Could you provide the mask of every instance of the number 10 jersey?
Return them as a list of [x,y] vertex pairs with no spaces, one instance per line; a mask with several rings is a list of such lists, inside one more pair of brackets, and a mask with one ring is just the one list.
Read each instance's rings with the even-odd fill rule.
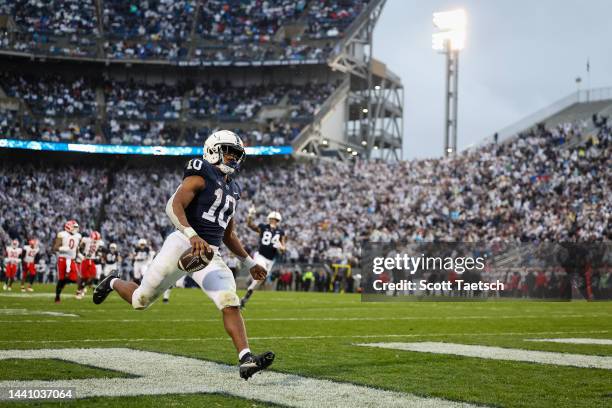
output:
[[186,166],[183,178],[191,176],[201,176],[205,181],[205,188],[197,193],[185,210],[188,222],[201,238],[211,245],[220,246],[226,228],[234,214],[241,191],[240,186],[230,178],[226,181],[225,176],[217,167],[202,159],[191,159]]

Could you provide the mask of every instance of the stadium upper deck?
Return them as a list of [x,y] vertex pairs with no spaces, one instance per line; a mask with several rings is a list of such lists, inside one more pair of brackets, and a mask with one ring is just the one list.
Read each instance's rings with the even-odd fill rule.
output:
[[335,43],[366,6],[369,0],[301,0],[297,1],[279,0],[224,1],[208,0],[152,0],[138,3],[115,0],[49,0],[44,2],[31,0],[1,0],[0,5],[0,52],[20,55],[77,58],[133,62],[140,61],[189,65],[214,65],[270,63],[323,63]]
[[49,142],[150,146],[198,146],[212,129],[228,128],[241,135],[249,146],[283,146],[282,153],[334,155],[343,159],[375,149],[392,150],[396,160],[402,144],[403,91],[401,80],[371,55],[372,28],[383,8],[385,0],[218,1],[210,0],[153,0],[137,3],[127,3],[114,0],[60,1],[0,0],[0,59],[5,69],[0,78],[0,138],[34,140]]

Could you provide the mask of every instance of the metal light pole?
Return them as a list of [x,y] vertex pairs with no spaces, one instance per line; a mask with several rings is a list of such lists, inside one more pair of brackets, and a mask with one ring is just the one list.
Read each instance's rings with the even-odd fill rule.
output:
[[459,51],[464,48],[465,40],[466,15],[464,10],[456,10],[454,11],[433,13],[433,24],[439,30],[432,35],[432,48],[444,54],[446,58],[446,73],[444,139],[444,155],[456,154],[457,150],[457,130],[458,108],[458,63]]

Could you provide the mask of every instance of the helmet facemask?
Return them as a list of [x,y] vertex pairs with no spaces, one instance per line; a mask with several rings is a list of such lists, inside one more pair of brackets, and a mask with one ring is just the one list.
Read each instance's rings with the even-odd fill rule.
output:
[[232,174],[240,169],[240,167],[245,157],[245,153],[244,149],[236,145],[230,144],[223,144],[218,146],[219,162],[218,166],[221,171],[225,174]]

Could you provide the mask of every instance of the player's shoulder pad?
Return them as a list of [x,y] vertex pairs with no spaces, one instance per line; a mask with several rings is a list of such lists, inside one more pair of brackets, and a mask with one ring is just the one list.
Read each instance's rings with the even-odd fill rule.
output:
[[184,172],[183,179],[190,176],[199,176],[207,180],[213,180],[216,178],[213,166],[207,161],[200,158],[195,158],[190,160],[189,160],[185,166]]

